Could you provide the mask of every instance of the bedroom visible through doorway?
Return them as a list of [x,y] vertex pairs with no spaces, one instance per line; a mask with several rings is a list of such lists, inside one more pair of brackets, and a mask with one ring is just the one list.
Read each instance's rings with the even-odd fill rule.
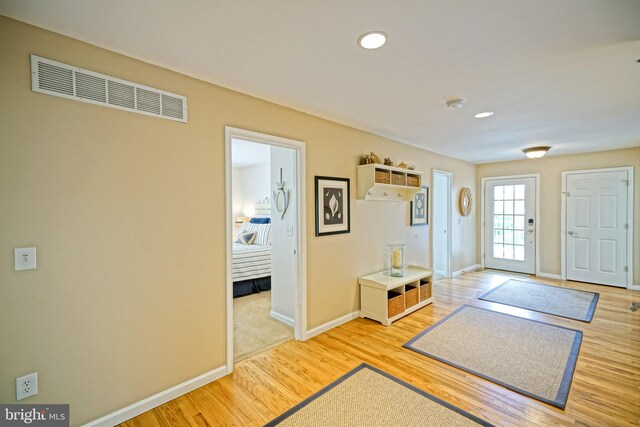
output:
[[294,337],[295,315],[295,206],[291,204],[296,191],[295,172],[295,150],[240,139],[232,137],[232,213],[234,220],[234,229],[232,245],[233,311],[233,358],[236,362],[278,345]]

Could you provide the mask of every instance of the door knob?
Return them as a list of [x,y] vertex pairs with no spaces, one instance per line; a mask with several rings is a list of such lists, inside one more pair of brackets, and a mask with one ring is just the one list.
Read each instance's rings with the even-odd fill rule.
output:
[[579,235],[575,232],[573,231],[569,231],[566,233],[570,236],[577,236]]

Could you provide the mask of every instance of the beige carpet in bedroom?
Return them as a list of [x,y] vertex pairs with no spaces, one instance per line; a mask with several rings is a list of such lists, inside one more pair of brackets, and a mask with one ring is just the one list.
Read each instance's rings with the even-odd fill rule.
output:
[[234,299],[234,363],[278,345],[293,338],[293,328],[269,316],[271,304],[271,292],[267,291]]

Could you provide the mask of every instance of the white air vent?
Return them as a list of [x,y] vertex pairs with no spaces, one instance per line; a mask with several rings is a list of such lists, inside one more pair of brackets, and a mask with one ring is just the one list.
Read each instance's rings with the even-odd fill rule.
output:
[[32,76],[32,91],[100,105],[186,123],[187,119],[187,101],[186,97],[168,92],[82,69],[31,54]]

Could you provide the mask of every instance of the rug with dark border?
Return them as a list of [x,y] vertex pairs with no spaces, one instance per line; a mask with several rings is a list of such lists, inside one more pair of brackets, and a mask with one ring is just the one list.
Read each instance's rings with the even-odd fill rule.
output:
[[582,332],[572,329],[472,306],[463,305],[440,321],[423,331],[402,346],[503,386],[509,389],[562,409],[565,407],[582,339]]
[[562,317],[585,322],[591,322],[599,299],[599,293],[549,285],[541,283],[514,279],[510,279],[480,296],[479,299]]
[[356,426],[438,426],[445,427],[468,426],[493,426],[488,423],[371,365],[363,363],[321,390],[268,423],[266,426],[339,426],[349,427]]

